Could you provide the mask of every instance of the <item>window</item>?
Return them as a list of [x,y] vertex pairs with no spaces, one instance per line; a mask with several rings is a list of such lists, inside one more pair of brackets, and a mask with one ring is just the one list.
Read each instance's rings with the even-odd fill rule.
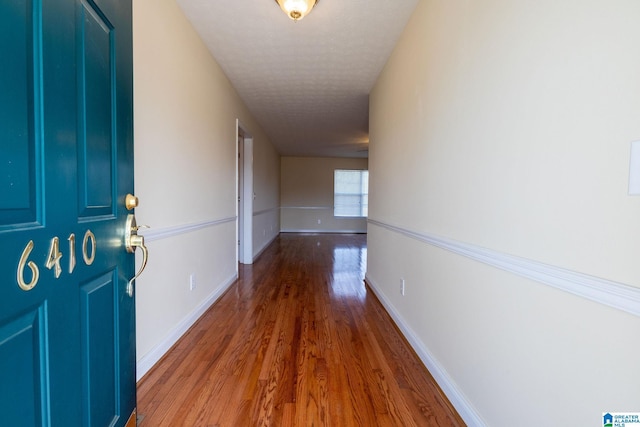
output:
[[368,213],[368,170],[334,170],[334,216],[339,217],[367,217]]

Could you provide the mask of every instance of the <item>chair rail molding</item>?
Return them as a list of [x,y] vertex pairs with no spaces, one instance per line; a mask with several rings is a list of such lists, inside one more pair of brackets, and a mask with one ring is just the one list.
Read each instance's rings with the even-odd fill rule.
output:
[[620,283],[546,264],[532,260],[503,253],[471,244],[427,233],[414,231],[373,219],[368,219],[368,223],[408,237],[494,267],[564,291],[640,317],[640,288]]
[[138,233],[144,235],[147,242],[150,242],[196,231],[206,228],[228,223],[236,221],[237,216],[230,217],[216,220],[211,220],[168,227],[158,228],[141,229]]

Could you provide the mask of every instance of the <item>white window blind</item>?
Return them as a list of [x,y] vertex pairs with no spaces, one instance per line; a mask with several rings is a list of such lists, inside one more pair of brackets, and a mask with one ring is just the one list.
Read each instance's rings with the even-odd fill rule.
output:
[[367,217],[368,213],[368,170],[334,170],[334,216],[339,217]]

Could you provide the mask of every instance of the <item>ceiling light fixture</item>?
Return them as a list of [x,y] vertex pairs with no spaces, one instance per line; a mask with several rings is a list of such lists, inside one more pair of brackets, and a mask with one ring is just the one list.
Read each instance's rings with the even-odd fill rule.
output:
[[296,21],[303,19],[306,15],[310,13],[312,9],[317,3],[320,0],[275,0],[279,5],[284,12],[292,19]]

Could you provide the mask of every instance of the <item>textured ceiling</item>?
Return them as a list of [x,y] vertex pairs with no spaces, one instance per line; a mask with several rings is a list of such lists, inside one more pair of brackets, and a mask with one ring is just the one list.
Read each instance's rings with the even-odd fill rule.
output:
[[285,15],[274,0],[177,0],[180,6],[271,141],[283,156],[367,157],[369,93],[419,0],[320,0],[312,12],[302,20],[294,22]]

